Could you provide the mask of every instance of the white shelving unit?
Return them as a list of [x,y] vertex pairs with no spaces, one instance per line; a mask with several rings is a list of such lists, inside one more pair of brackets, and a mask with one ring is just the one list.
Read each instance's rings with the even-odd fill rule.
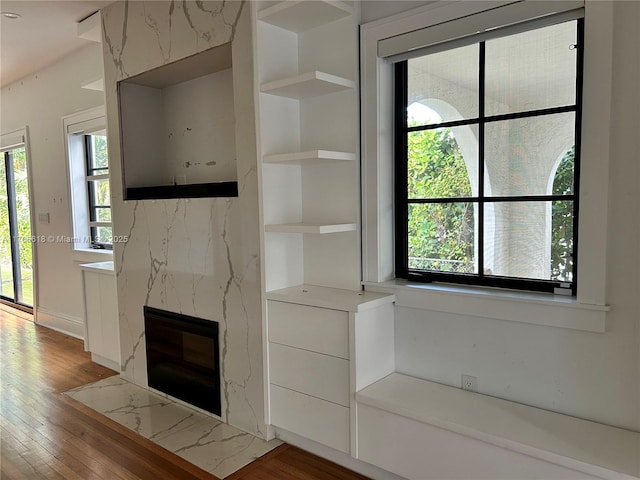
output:
[[[365,338],[390,337],[393,296],[360,291],[360,279],[358,109],[358,17],[352,5],[339,1],[305,0],[283,2],[261,8],[261,3],[252,3],[257,12],[260,136],[262,193],[263,197],[265,297],[269,338],[264,341],[269,360],[270,423],[280,431],[290,432],[355,456],[355,392],[358,386],[357,375],[376,365],[375,355],[361,355],[373,349],[361,346],[356,356],[356,331],[364,332]],[[381,339],[375,346],[385,348]]]
[[305,0],[280,2],[274,5],[257,3],[258,65],[260,108],[260,145],[263,158],[262,176],[264,215],[266,292],[307,283],[327,287],[359,290],[359,206],[357,85],[358,71],[358,22],[352,5],[339,1]]

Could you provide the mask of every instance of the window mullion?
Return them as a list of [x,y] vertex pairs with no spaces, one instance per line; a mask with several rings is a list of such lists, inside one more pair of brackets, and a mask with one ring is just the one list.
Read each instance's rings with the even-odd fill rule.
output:
[[477,274],[481,279],[484,275],[484,198],[485,194],[484,189],[485,153],[485,63],[486,55],[485,42],[480,42],[479,47],[479,76],[478,93],[479,97],[478,106],[479,113],[478,136],[478,198],[478,238],[477,243],[478,247],[477,258],[478,269]]
[[573,204],[573,262],[572,294],[577,296],[578,261],[579,219],[579,197],[581,162],[581,129],[582,107],[584,47],[584,19],[582,18],[577,20],[577,46],[578,50],[576,70],[576,100],[575,133],[574,166],[573,193],[574,197]]
[[86,178],[89,181],[108,180],[109,178],[109,174],[107,173],[105,174],[88,174]]
[[396,259],[395,263],[396,275],[406,275],[408,271],[408,181],[408,168],[407,115],[408,93],[408,81],[407,77],[408,63],[406,61],[395,64],[395,83],[394,88],[395,92],[394,111],[394,130],[396,137],[394,155],[396,159],[395,164],[395,208],[396,224],[402,227],[396,229]]

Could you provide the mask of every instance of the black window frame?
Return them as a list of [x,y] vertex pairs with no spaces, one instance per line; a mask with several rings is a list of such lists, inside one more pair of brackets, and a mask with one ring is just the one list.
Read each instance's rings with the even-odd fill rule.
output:
[[[478,117],[411,127],[407,125],[408,82],[407,73],[408,59],[394,64],[394,202],[395,224],[395,277],[426,283],[441,282],[553,293],[568,291],[575,297],[577,290],[578,252],[578,238],[580,159],[584,49],[584,18],[579,18],[571,21],[576,21],[577,36],[576,83],[576,102],[571,105],[496,115],[485,115],[484,107],[485,87],[485,40],[476,42],[479,46],[479,105]],[[488,196],[484,196],[484,131],[486,123],[555,114],[575,112],[575,148],[573,193],[566,195]],[[572,282],[489,275],[484,273],[484,204],[492,202],[547,202],[557,200],[572,200],[574,209],[573,224],[573,271]],[[460,198],[410,199],[408,195],[408,146],[407,137],[410,132],[460,126],[478,125],[478,195]],[[478,230],[475,234],[478,240],[478,273],[468,274],[412,269],[408,268],[408,211],[410,203],[451,203],[468,202],[478,204]]]
[[109,242],[98,241],[98,226],[93,223],[110,223],[108,228],[112,228],[112,222],[99,222],[97,212],[100,209],[111,209],[111,205],[99,205],[95,203],[95,182],[101,180],[94,177],[98,175],[109,175],[109,167],[94,167],[93,162],[93,153],[92,134],[84,134],[84,147],[85,165],[87,189],[87,195],[89,218],[89,227],[91,248],[113,250],[113,244]]

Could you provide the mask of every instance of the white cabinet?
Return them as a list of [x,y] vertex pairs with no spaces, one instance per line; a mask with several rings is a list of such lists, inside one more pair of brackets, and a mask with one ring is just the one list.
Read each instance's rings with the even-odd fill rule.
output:
[[120,372],[120,355],[119,332],[115,273],[113,269],[113,261],[79,265],[83,272],[83,277],[85,308],[85,350],[90,351],[94,362]]
[[[392,371],[394,366],[388,354],[393,344],[393,295],[303,285],[267,293],[270,406],[270,423],[277,427],[354,456],[357,452],[355,430],[355,390],[363,383],[357,379],[360,371],[365,378],[370,370],[375,369],[375,377]],[[382,336],[390,348],[382,347],[373,358],[368,348],[356,342],[355,333],[370,340]],[[373,341],[366,344],[382,345],[383,341]],[[365,359],[368,365],[360,365]]]
[[358,13],[351,4],[339,1],[304,0],[279,2],[253,2],[257,19],[258,51],[259,145],[263,160],[261,169],[263,190],[266,292],[306,284],[355,290],[359,288],[359,227],[358,96]]

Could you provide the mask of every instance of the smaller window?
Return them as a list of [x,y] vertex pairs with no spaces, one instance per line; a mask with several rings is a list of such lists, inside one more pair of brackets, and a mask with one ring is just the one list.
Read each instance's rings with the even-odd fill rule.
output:
[[112,249],[112,235],[109,177],[109,168],[106,133],[102,132],[84,135],[87,194],[89,214],[90,242],[92,248],[105,249]]
[[104,108],[98,107],[67,116],[63,118],[65,141],[67,147],[73,228],[71,238],[75,250],[93,249],[112,250],[112,225],[109,176],[109,165]]

